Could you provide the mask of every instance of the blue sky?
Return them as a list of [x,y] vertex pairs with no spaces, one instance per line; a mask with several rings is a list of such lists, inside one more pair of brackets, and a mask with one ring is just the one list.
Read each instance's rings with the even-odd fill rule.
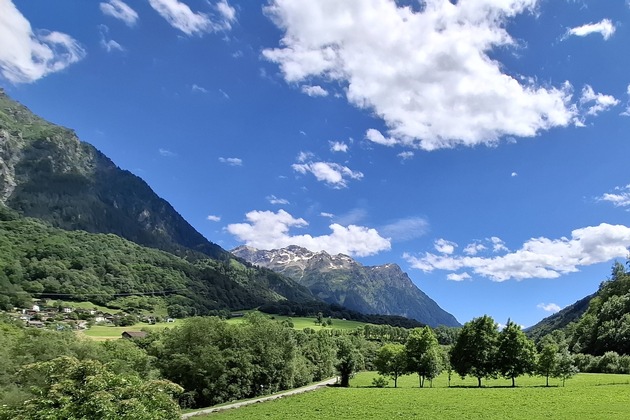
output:
[[50,121],[75,129],[82,140],[92,143],[121,167],[142,177],[208,239],[228,249],[245,244],[266,250],[296,244],[315,250],[349,254],[365,265],[398,263],[424,292],[463,322],[487,313],[503,324],[509,318],[526,327],[596,290],[615,260],[624,262],[630,245],[630,187],[629,144],[630,112],[630,6],[625,1],[531,0],[392,1],[388,0],[271,0],[267,2],[150,0],[144,1],[0,0],[0,84],[10,95]]

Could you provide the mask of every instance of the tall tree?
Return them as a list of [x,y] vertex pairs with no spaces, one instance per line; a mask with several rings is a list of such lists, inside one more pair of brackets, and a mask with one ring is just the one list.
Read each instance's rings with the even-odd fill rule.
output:
[[436,335],[432,329],[428,326],[423,328],[417,328],[412,330],[407,338],[405,346],[407,357],[409,371],[417,373],[419,377],[419,387],[424,387],[425,378],[431,380],[440,374],[441,368],[441,353]]
[[496,358],[498,339],[498,329],[496,324],[490,316],[485,315],[466,323],[463,327],[454,345],[451,350],[451,363],[455,372],[462,377],[469,375],[477,378],[479,388],[482,384],[482,378],[495,377],[497,372]]
[[499,342],[497,360],[498,369],[503,377],[512,380],[512,387],[515,387],[515,378],[525,374],[531,374],[535,370],[536,354],[536,350],[533,342],[526,337],[520,326],[509,320],[506,326],[499,334]]
[[539,354],[538,361],[536,368],[536,372],[537,374],[546,378],[546,386],[549,387],[549,377],[553,375],[557,368],[558,362],[558,345],[551,340],[547,340],[543,339],[541,350]]
[[396,343],[389,343],[382,346],[377,353],[377,355],[374,363],[379,374],[386,376],[390,376],[394,381],[394,386],[396,389],[398,377],[406,373],[407,371],[407,358],[404,345]]
[[353,342],[346,336],[342,336],[337,339],[337,360],[336,367],[340,375],[340,386],[348,388],[351,375],[361,367],[362,363],[362,358],[361,354]]

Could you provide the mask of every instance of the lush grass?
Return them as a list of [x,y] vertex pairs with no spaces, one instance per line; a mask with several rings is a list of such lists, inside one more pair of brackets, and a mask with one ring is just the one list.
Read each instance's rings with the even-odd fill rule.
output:
[[[356,321],[336,319],[332,319],[332,326],[321,326],[315,324],[315,317],[291,317],[279,315],[270,315],[266,314],[264,315],[279,321],[279,322],[290,318],[294,325],[294,329],[298,329],[311,328],[315,330],[326,329],[353,330],[366,324],[365,323]],[[238,323],[243,321],[243,318],[232,318],[227,321],[230,323]],[[242,313],[248,313],[253,311],[242,311]]]
[[143,329],[156,329],[176,326],[178,322],[182,322],[177,320],[173,323],[158,323],[151,325],[144,323],[138,323],[132,326],[121,327],[106,325],[95,325],[87,330],[79,332],[88,337],[98,341],[121,338],[122,332],[127,331],[140,331]]
[[90,310],[95,309],[102,312],[107,313],[116,314],[122,311],[119,309],[110,308],[105,306],[98,305],[88,301],[81,302],[71,301],[56,301],[62,303],[62,306],[77,309],[83,309]]
[[433,388],[418,389],[417,376],[406,376],[400,379],[398,390],[391,387],[380,389],[370,387],[374,373],[360,373],[351,382],[352,388],[331,388],[200,417],[199,419],[311,419],[404,419],[417,418],[450,419],[538,419],[546,418],[559,419],[616,419],[627,418],[630,405],[630,375],[580,374],[568,381],[564,388],[558,380],[550,382],[550,388],[545,387],[544,377],[520,377],[515,388],[510,388],[510,381],[502,380],[487,381],[482,389],[478,389],[474,378],[463,380],[453,377],[451,389],[447,387],[447,377],[443,375],[434,381]]

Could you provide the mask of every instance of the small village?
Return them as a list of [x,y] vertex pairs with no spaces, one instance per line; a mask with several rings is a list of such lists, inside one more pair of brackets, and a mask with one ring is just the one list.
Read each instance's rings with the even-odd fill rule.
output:
[[68,302],[60,302],[52,300],[33,300],[33,304],[26,308],[14,308],[13,312],[4,312],[13,318],[18,319],[27,327],[61,330],[86,330],[95,325],[124,327],[144,323],[151,325],[161,322],[171,323],[176,322],[174,318],[150,314],[135,314],[122,311],[110,312],[101,310],[96,307],[92,308],[77,307]]

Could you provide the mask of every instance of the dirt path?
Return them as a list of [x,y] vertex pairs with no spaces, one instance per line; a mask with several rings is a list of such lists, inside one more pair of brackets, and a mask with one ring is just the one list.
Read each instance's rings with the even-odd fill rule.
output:
[[181,419],[188,419],[192,417],[216,412],[231,409],[237,408],[256,403],[267,401],[311,391],[318,389],[325,386],[337,383],[337,377],[306,386],[271,395],[250,400],[243,401],[221,406],[204,409],[188,413],[182,415]]

